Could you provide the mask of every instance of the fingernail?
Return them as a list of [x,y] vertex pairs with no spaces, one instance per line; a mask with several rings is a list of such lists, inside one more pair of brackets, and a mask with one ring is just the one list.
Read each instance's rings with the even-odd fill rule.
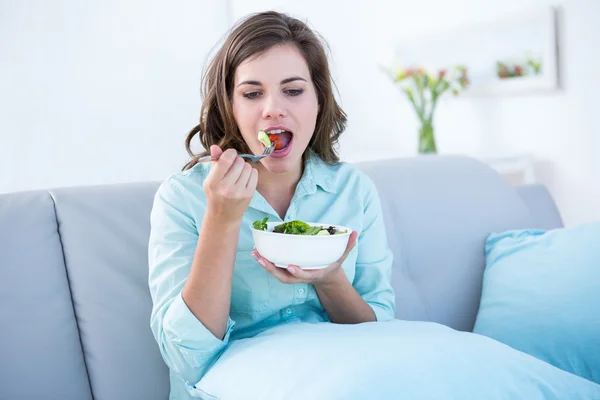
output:
[[287,268],[289,272],[293,274],[294,273],[296,272],[295,269],[296,268],[290,267]]
[[257,260],[258,260],[258,256],[257,256],[256,252],[252,251],[254,252],[251,252],[252,257]]

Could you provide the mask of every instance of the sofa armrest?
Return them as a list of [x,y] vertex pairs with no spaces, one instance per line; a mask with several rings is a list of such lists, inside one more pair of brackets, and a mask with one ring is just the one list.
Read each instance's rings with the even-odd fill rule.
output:
[[530,211],[536,225],[535,228],[546,229],[553,229],[563,227],[563,221],[557,206],[545,185],[539,184],[529,184],[517,187],[517,191],[526,204]]

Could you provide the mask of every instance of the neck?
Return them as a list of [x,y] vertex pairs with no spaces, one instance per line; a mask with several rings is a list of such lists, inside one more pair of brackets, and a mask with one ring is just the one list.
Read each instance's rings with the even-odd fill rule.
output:
[[268,171],[261,163],[257,167],[259,173],[259,177],[257,185],[257,190],[263,194],[267,194],[271,196],[293,194],[303,172],[303,165],[301,161],[296,167],[289,171],[281,173],[276,173]]
[[284,173],[274,173],[267,170],[261,164],[257,167],[259,174],[259,178],[257,186],[257,190],[273,208],[282,219],[284,219],[295,192],[296,187],[302,175],[304,166],[301,160],[294,169]]

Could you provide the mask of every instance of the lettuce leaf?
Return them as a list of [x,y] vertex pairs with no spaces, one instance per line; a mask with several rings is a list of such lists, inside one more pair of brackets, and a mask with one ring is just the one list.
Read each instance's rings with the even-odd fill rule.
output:
[[258,220],[253,222],[253,227],[258,230],[267,230],[267,222],[269,217],[267,216],[262,220]]

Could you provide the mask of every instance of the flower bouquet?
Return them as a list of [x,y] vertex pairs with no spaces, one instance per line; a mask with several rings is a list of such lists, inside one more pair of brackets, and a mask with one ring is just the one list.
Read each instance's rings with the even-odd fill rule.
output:
[[418,150],[420,154],[437,153],[433,122],[435,109],[441,96],[450,91],[455,96],[469,85],[468,71],[465,66],[460,65],[450,69],[429,70],[422,67],[408,68],[403,67],[386,71],[392,80],[406,95],[413,107],[420,121]]

